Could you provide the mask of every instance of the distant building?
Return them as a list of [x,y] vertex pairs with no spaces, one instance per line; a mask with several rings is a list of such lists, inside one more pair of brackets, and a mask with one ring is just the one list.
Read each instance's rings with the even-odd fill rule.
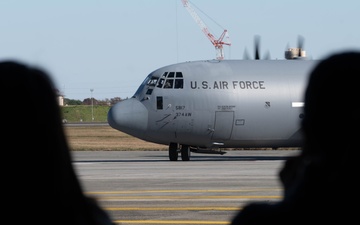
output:
[[57,89],[55,89],[55,91],[57,95],[58,104],[61,106],[64,106],[64,95]]

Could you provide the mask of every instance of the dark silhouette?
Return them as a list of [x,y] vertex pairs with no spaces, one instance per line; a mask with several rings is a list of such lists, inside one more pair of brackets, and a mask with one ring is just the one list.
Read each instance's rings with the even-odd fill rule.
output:
[[275,203],[251,203],[247,205],[233,218],[232,225],[265,224],[326,224],[330,223],[345,224],[350,224],[357,221],[358,217],[359,187],[358,181],[359,169],[357,153],[360,149],[358,144],[360,121],[360,112],[358,104],[358,99],[360,87],[357,80],[360,75],[360,52],[342,52],[331,55],[316,66],[311,73],[305,95],[304,118],[302,122],[302,129],[305,138],[302,149],[299,155],[286,160],[283,167],[279,173],[279,177],[284,189],[283,199]]
[[1,114],[2,141],[2,160],[7,163],[7,170],[3,167],[2,185],[6,200],[4,206],[7,210],[2,217],[11,219],[14,223],[54,224],[89,225],[108,225],[113,224],[110,217],[98,204],[93,198],[85,195],[73,167],[71,155],[61,120],[61,113],[54,86],[51,79],[43,69],[32,67],[20,62],[10,60],[0,62],[0,74]]

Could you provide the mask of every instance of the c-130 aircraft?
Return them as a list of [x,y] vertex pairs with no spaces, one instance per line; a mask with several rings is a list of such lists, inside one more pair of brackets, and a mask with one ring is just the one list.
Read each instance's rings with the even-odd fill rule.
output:
[[[315,60],[307,60],[302,57],[293,57],[297,60],[202,60],[172,64],[155,70],[148,75],[137,90],[133,97],[115,104],[108,112],[108,123],[113,128],[143,140],[169,146],[168,152],[170,161],[177,161],[179,153],[183,161],[190,160],[191,152],[198,153],[212,153],[225,154],[224,148],[261,148],[300,147],[302,138],[301,129],[301,120],[303,116],[303,100],[308,77],[312,68],[319,62]],[[300,53],[302,49],[297,49]]]

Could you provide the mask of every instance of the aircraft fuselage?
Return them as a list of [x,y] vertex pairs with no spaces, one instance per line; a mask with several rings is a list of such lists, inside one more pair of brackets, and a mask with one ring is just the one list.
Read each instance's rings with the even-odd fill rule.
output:
[[111,127],[146,141],[167,145],[174,143],[195,148],[210,149],[216,147],[222,148],[291,147],[301,147],[301,135],[300,124],[303,114],[303,99],[309,73],[317,61],[310,60],[208,60],[179,63],[160,68],[149,74],[131,99],[125,100],[114,105],[108,113],[108,122]]

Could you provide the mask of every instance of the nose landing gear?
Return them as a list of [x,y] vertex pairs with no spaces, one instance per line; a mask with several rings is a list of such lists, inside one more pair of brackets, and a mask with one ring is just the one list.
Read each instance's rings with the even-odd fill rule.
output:
[[180,145],[177,143],[170,143],[169,146],[169,157],[170,161],[177,161],[178,159],[178,155],[180,151],[182,161],[189,161],[190,159],[191,152],[190,150],[190,146],[186,145]]

